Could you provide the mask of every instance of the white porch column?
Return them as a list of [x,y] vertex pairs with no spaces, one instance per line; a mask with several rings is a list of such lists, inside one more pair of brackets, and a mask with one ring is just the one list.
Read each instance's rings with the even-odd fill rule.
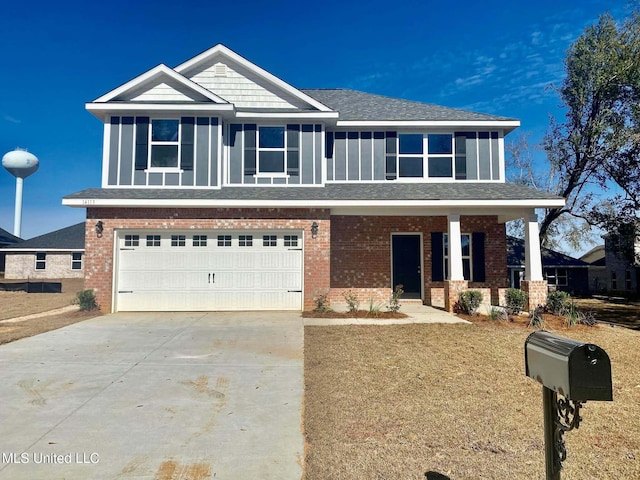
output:
[[450,214],[448,217],[448,245],[449,255],[448,259],[449,265],[449,280],[454,281],[464,280],[463,271],[460,220],[460,214]]
[[525,280],[532,281],[543,281],[542,265],[538,223],[537,215],[533,211],[525,219]]

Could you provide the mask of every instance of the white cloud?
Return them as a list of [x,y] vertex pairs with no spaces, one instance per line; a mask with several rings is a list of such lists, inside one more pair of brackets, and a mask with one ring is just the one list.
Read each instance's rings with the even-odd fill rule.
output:
[[2,114],[2,119],[8,122],[12,123],[17,124],[21,123],[21,120],[15,118],[15,117],[6,114]]

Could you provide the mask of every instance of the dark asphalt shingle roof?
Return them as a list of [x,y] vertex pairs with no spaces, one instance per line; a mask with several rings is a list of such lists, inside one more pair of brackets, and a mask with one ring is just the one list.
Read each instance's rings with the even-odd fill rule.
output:
[[38,249],[76,250],[83,250],[85,246],[85,222],[64,228],[7,246],[6,248],[23,250]]
[[301,89],[301,91],[340,114],[339,120],[354,121],[488,121],[509,121],[515,119],[506,117],[485,114],[462,110],[431,104],[378,95],[347,89]]
[[21,241],[21,239],[1,228],[0,229],[0,247],[2,247],[13,244],[17,242]]
[[[541,254],[543,267],[582,267],[587,268],[589,264],[581,260],[547,248],[541,247]],[[510,266],[525,265],[525,240],[508,235],[507,240],[507,264]]]
[[98,188],[85,190],[65,196],[64,199],[112,199],[135,200],[235,200],[296,201],[311,200],[315,201],[330,200],[336,201],[359,200],[507,200],[554,200],[560,197],[517,184],[511,183],[447,182],[449,183],[343,183],[329,184],[323,187],[224,187],[220,189],[117,188],[102,189]]

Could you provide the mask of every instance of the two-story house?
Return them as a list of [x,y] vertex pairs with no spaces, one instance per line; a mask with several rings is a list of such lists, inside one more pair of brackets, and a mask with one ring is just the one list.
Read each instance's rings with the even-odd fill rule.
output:
[[634,225],[622,225],[618,230],[607,233],[604,237],[605,262],[604,262],[607,278],[602,282],[608,291],[614,294],[620,294],[628,296],[640,296],[640,220]]
[[526,218],[526,272],[522,287],[530,292],[532,303],[543,303],[547,291],[542,272],[535,208],[562,206],[563,199],[505,181],[504,136],[519,126],[517,120],[342,89],[297,89],[220,44],[175,67],[160,65],[87,104],[86,108],[104,123],[102,186],[65,196],[63,204],[87,209],[85,256],[85,286],[94,289],[103,310],[248,310],[313,308],[315,296],[323,292],[338,300],[347,289],[358,293],[363,302],[387,300],[394,286],[402,284],[405,296],[450,309],[460,291],[469,287],[486,289],[497,304],[499,289],[507,286],[505,221]]

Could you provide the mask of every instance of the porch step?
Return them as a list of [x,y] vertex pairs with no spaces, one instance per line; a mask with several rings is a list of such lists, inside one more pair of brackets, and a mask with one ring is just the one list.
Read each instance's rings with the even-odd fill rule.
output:
[[401,304],[399,305],[423,305],[423,301],[420,299],[401,299],[399,303]]

